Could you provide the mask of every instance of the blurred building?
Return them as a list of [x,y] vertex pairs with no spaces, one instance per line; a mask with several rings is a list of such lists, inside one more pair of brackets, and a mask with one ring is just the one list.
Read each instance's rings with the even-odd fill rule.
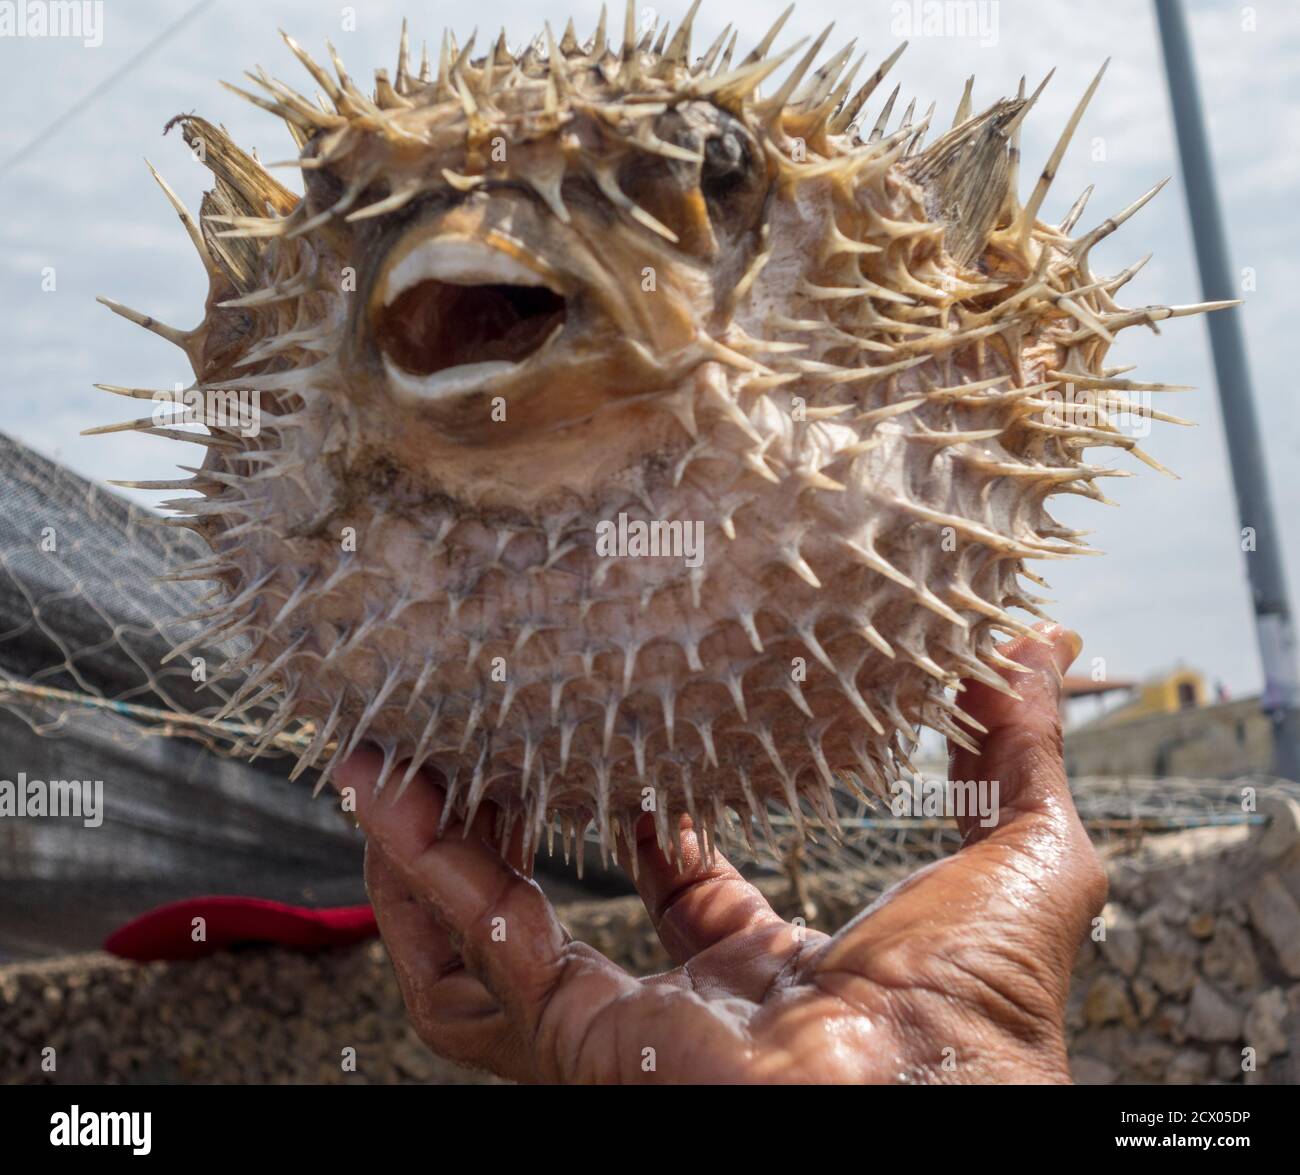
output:
[[1066,766],[1071,776],[1179,776],[1211,778],[1270,772],[1272,763],[1272,728],[1256,696],[1226,701],[1222,690],[1212,691],[1200,671],[1180,667],[1140,683],[1101,683],[1090,689],[1086,680],[1073,689],[1070,678],[1066,683],[1067,697],[1074,699],[1088,694],[1121,693],[1121,700],[1098,714],[1069,727],[1065,738]]

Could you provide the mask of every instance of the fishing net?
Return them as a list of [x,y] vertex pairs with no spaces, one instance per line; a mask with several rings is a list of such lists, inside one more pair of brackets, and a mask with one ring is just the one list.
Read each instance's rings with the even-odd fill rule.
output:
[[[194,535],[0,434],[0,489],[5,507],[0,514],[0,706],[42,735],[75,733],[90,724],[128,742],[155,736],[195,739],[218,754],[242,752],[260,728],[256,712],[232,722],[214,721],[239,682],[211,680],[218,666],[239,650],[236,641],[167,658],[197,635],[198,625],[175,620],[200,610],[208,585],[194,581],[167,581],[158,578],[204,557],[206,550]],[[301,740],[289,733],[273,749],[282,751]],[[105,725],[106,715],[126,720]]]

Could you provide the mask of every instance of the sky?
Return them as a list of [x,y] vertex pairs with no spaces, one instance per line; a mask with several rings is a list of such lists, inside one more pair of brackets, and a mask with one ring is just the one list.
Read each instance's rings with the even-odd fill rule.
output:
[[[81,438],[82,428],[124,418],[121,400],[93,389],[96,382],[167,388],[192,379],[180,352],[94,303],[101,293],[182,328],[199,321],[206,284],[197,257],[143,162],[147,156],[191,208],[197,208],[209,174],[163,125],[177,113],[197,111],[269,162],[294,154],[282,124],[220,87],[256,65],[310,93],[309,79],[276,34],[281,26],[315,53],[331,38],[355,78],[394,64],[402,16],[435,48],[448,21],[463,44],[476,20],[482,40],[503,25],[515,45],[572,14],[583,38],[594,28],[599,6],[583,0],[564,10],[516,0],[480,0],[472,7],[380,1],[343,6],[312,0],[103,0],[79,37],[15,36],[0,4],[0,429],[91,478],[166,479],[194,448],[133,433]],[[911,43],[891,75],[922,111],[934,99],[945,126],[971,73],[977,106],[1013,93],[1022,73],[1033,87],[1054,66],[1056,72],[1024,128],[1023,198],[1078,99],[1103,61],[1112,60],[1040,214],[1056,222],[1088,183],[1097,187],[1079,227],[1088,229],[1169,175],[1176,181],[1094,253],[1094,271],[1113,274],[1151,250],[1155,257],[1123,293],[1129,306],[1201,300],[1152,7],[1137,0],[1005,0],[975,6],[982,18],[971,30],[927,24],[921,0],[802,0],[778,42],[778,49],[835,21],[834,48],[853,37],[878,62],[906,37]],[[1112,461],[1136,476],[1105,486],[1118,510],[1073,498],[1056,506],[1062,521],[1088,529],[1105,557],[1047,564],[1052,614],[1084,635],[1083,670],[1136,679],[1185,663],[1239,695],[1258,691],[1260,674],[1236,513],[1204,322],[1189,318],[1122,332],[1109,361],[1138,364],[1134,378],[1197,386],[1157,406],[1199,423],[1194,429],[1158,424],[1143,446],[1181,478],[1165,478],[1123,454]],[[1296,345],[1296,295],[1300,269],[1300,10],[1292,0],[1268,0],[1249,6],[1218,0],[1190,0],[1188,11],[1234,267],[1242,273],[1244,329],[1293,602],[1300,587],[1300,414],[1289,348]],[[707,45],[728,21],[739,21],[741,54],[760,37],[786,0],[706,0],[697,21],[697,46]],[[680,18],[684,2],[637,9],[641,21]]]

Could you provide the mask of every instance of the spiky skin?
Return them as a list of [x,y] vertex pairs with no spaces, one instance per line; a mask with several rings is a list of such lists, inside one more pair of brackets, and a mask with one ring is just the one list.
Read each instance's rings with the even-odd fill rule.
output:
[[[607,48],[603,25],[594,38],[511,54],[503,42],[477,62],[445,38],[440,69],[411,76],[404,47],[394,83],[380,70],[374,98],[302,57],[330,101],[321,108],[261,74],[258,79],[301,146],[307,197],[299,201],[205,121],[181,120],[219,180],[196,227],[178,206],[212,278],[206,320],[193,332],[169,332],[191,357],[199,388],[259,388],[265,416],[253,441],[215,427],[191,498],[177,504],[216,555],[196,572],[223,585],[206,640],[244,633],[252,672],[235,703],[279,699],[265,738],[308,718],[317,734],[297,768],[335,764],[364,738],[385,749],[385,774],[408,782],[422,765],[445,777],[450,818],[494,801],[531,850],[557,819],[567,837],[594,820],[607,849],[654,797],[660,843],[670,850],[683,811],[711,834],[731,810],[765,824],[768,802],[831,814],[830,789],[847,774],[878,791],[905,758],[922,723],[966,744],[955,686],[969,677],[1003,689],[995,636],[1025,630],[1008,609],[1036,609],[1019,584],[1025,559],[1062,557],[1085,547],[1044,508],[1052,493],[1101,497],[1094,480],[1114,472],[1084,459],[1090,445],[1135,446],[1110,420],[1133,387],[1103,366],[1115,329],[1184,312],[1178,308],[1120,309],[1112,295],[1137,269],[1100,281],[1089,270],[1089,250],[1117,221],[1072,241],[1079,204],[1060,227],[1035,218],[1073,122],[1026,207],[1016,199],[1017,126],[1033,101],[1021,94],[972,117],[965,98],[952,130],[922,151],[923,124],[885,134],[859,132],[855,120],[890,61],[851,98],[847,51],[810,73],[824,33],[771,98],[757,96],[773,34],[737,69],[720,42],[690,65],[688,37]],[[567,302],[563,330],[510,370],[461,394],[426,394],[385,367],[379,342],[402,332],[375,294],[409,250],[456,233],[522,257]],[[704,562],[597,555],[596,525],[619,517],[704,524]],[[743,146],[744,177],[720,199],[705,196],[710,140],[728,132]]]

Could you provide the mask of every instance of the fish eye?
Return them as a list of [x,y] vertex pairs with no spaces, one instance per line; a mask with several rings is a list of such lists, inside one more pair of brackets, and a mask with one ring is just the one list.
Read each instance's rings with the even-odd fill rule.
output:
[[706,197],[714,201],[721,200],[742,184],[748,175],[749,163],[744,143],[734,131],[728,130],[712,135],[704,144],[704,158],[701,165],[700,186]]

